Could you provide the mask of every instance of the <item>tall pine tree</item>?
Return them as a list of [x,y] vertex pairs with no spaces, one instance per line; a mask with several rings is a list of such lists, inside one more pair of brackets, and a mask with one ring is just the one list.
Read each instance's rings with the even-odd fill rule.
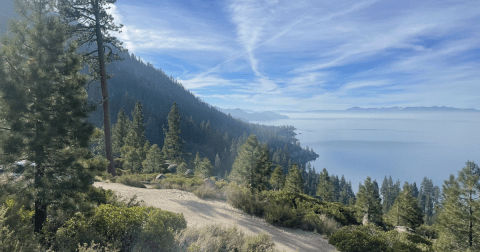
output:
[[376,222],[381,220],[382,212],[381,200],[379,194],[378,189],[376,189],[374,184],[368,176],[363,185],[359,184],[359,191],[357,195],[356,205],[359,210],[359,217],[363,217],[363,223],[364,225],[371,222]]
[[390,209],[387,215],[387,221],[391,224],[395,226],[406,226],[410,228],[415,229],[423,223],[423,215],[418,203],[418,200],[412,195],[412,191],[411,187],[408,183],[404,183],[403,190],[396,199],[393,205]]
[[1,132],[3,136],[2,149],[8,161],[23,159],[33,162],[34,166],[27,166],[23,177],[32,189],[34,201],[34,215],[35,231],[40,232],[47,217],[48,206],[60,205],[64,207],[74,204],[77,192],[86,192],[93,181],[93,175],[82,161],[92,156],[87,149],[94,127],[85,121],[92,108],[87,102],[87,95],[84,89],[87,79],[78,73],[83,67],[81,57],[77,55],[77,44],[69,39],[67,27],[60,22],[57,16],[53,15],[52,2],[45,0],[19,2],[22,9],[19,14],[24,15],[23,20],[11,23],[11,36],[4,36],[0,56],[0,93],[6,107],[2,107],[1,114],[5,127]]
[[458,174],[457,179],[451,175],[450,181],[445,181],[443,190],[445,195],[443,203],[443,208],[438,217],[437,224],[439,233],[439,237],[434,245],[438,251],[480,251],[480,168],[474,162],[468,161],[465,166]]
[[276,191],[281,190],[283,189],[285,182],[285,177],[283,173],[283,168],[279,165],[277,165],[272,174],[269,182],[271,186],[272,189]]
[[320,174],[317,189],[317,195],[321,197],[323,201],[332,202],[334,201],[334,190],[332,182],[330,181],[330,177],[325,167]]
[[257,161],[260,155],[259,144],[256,136],[252,134],[248,138],[246,142],[240,147],[237,158],[235,160],[232,166],[232,170],[229,176],[229,180],[241,185],[248,187],[251,191],[253,193],[256,188],[256,177],[257,175],[255,170]]
[[[61,15],[65,23],[70,24],[70,37],[79,39],[80,45],[89,44],[96,44],[96,49],[92,51],[87,51],[83,54],[84,58],[88,65],[90,73],[94,80],[100,81],[102,94],[102,98],[105,140],[106,148],[106,154],[109,161],[108,171],[115,177],[115,170],[111,138],[111,132],[108,88],[107,81],[106,64],[114,60],[121,60],[117,53],[113,53],[112,46],[120,51],[124,51],[122,44],[116,37],[110,35],[109,31],[120,32],[121,25],[118,26],[113,23],[113,16],[106,11],[111,8],[106,4],[114,4],[117,0],[91,0],[87,1],[67,0],[57,0],[57,10]],[[108,48],[109,52],[105,54]]]
[[164,140],[163,153],[166,160],[171,163],[179,164],[184,162],[183,155],[184,157],[183,151],[183,147],[185,142],[181,139],[180,135],[181,131],[180,126],[181,116],[178,109],[176,101],[174,102],[170,112],[168,115],[168,130],[164,129],[165,138]]
[[126,137],[130,127],[130,121],[123,109],[120,109],[120,110],[117,117],[117,122],[113,127],[112,143],[113,147],[113,152],[115,153],[119,153],[121,152],[121,148],[125,145],[125,137]]

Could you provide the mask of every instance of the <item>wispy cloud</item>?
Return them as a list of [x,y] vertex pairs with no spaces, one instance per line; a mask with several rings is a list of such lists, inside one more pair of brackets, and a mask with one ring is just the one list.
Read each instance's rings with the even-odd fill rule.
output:
[[141,56],[152,60],[158,68],[170,67],[177,78],[188,88],[197,92],[208,102],[221,107],[231,107],[236,104],[245,109],[289,109],[293,107],[301,109],[341,109],[353,106],[448,106],[480,108],[478,101],[480,90],[476,86],[480,77],[479,69],[480,47],[480,25],[477,21],[480,17],[480,2],[474,0],[434,2],[365,0],[361,1],[347,0],[325,1],[303,0],[294,1],[278,0],[260,1],[246,0],[213,1],[208,3],[192,2],[194,6],[175,1],[166,1],[160,9],[140,0],[136,6],[119,3],[113,13],[126,26],[120,37],[130,50]]

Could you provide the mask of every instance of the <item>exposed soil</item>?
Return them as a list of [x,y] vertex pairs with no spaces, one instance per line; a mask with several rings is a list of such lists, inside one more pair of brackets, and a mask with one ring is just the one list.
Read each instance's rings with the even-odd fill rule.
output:
[[118,193],[123,197],[129,199],[137,194],[137,200],[143,200],[146,206],[152,206],[160,209],[177,213],[182,213],[187,222],[188,227],[195,226],[199,227],[219,223],[232,228],[235,225],[247,235],[255,235],[261,232],[265,232],[270,235],[277,249],[289,252],[293,252],[297,250],[301,252],[325,252],[336,251],[332,245],[328,244],[326,239],[321,235],[309,232],[273,226],[267,223],[262,219],[246,214],[241,210],[234,208],[224,201],[211,199],[201,199],[197,197],[192,193],[175,189],[150,189],[131,187],[122,184],[116,183],[95,182],[94,186],[112,190]]

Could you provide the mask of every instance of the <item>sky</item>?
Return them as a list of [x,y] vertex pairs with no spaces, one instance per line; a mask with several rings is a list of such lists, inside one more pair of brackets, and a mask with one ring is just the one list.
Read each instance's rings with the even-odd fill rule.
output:
[[276,110],[290,110],[297,111],[323,109],[346,109],[351,107],[438,106],[480,109],[480,42],[480,0],[464,1],[423,1],[337,0],[333,1],[301,0],[292,1],[274,0],[223,0],[219,1],[181,0],[118,0],[111,10],[116,22],[124,25],[122,33],[116,34],[128,50],[181,82],[184,86],[209,104],[223,108],[238,108],[257,111]]

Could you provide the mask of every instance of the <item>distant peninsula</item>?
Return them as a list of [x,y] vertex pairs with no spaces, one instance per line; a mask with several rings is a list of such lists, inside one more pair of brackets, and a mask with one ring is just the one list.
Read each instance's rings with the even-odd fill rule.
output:
[[285,115],[282,115],[278,113],[270,111],[258,112],[247,112],[238,108],[236,109],[223,109],[218,107],[214,107],[217,109],[222,112],[226,114],[230,114],[233,117],[241,120],[246,122],[255,121],[269,121],[283,119],[288,119],[289,117]]

